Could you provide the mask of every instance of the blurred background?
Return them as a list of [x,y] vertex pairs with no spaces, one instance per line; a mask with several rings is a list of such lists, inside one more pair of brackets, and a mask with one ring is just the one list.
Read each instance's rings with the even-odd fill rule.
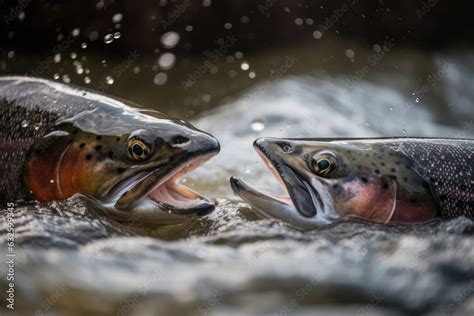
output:
[[[182,118],[215,135],[223,146],[220,154],[181,181],[218,201],[216,212],[203,219],[148,231],[122,225],[94,211],[80,200],[28,205],[17,209],[17,314],[58,315],[153,315],[157,313],[179,315],[288,315],[294,313],[312,315],[473,315],[474,307],[474,222],[465,218],[419,226],[383,226],[360,222],[348,222],[303,232],[275,220],[261,219],[231,193],[227,179],[233,175],[245,177],[250,183],[273,192],[279,189],[252,149],[252,141],[259,136],[296,137],[412,136],[474,138],[474,20],[472,16],[474,3],[468,1],[354,0],[339,1],[241,0],[158,0],[150,1],[96,0],[66,1],[0,0],[0,73],[37,76],[98,91]],[[6,221],[0,227],[3,247],[6,236]]]
[[[339,77],[345,79],[343,86],[349,89],[360,82],[368,81],[391,86],[399,90],[410,100],[429,104],[449,124],[459,124],[459,118],[472,111],[463,104],[465,91],[457,96],[457,90],[472,90],[474,65],[472,58],[474,22],[470,13],[474,5],[465,1],[399,1],[377,0],[318,1],[288,1],[266,0],[255,1],[169,0],[135,2],[122,0],[84,1],[2,1],[0,28],[0,71],[4,74],[29,74],[92,88],[179,116],[194,118],[204,111],[234,100],[249,88],[264,82],[280,80],[290,76],[310,76],[328,79]],[[440,62],[452,67],[437,78]],[[428,92],[421,92],[425,85],[429,85]]]

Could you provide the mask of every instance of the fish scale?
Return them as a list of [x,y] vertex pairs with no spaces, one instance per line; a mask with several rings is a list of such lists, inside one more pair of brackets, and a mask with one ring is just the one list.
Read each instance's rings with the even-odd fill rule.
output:
[[472,177],[474,165],[473,157],[474,151],[474,142],[467,140],[434,140],[405,141],[392,147],[412,160],[416,170],[428,180],[432,186],[434,192],[439,200],[441,211],[441,216],[447,218],[452,218],[462,216],[473,218],[472,212],[474,204],[473,179]]

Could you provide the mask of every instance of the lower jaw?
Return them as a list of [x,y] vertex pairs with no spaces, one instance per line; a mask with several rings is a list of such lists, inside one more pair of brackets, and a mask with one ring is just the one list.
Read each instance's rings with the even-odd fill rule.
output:
[[119,210],[112,206],[97,205],[106,212],[108,216],[118,221],[149,228],[166,225],[179,224],[191,219],[195,219],[206,215],[212,212],[216,208],[212,203],[201,207],[196,207],[192,209],[180,209],[165,203],[155,201],[147,196],[146,196],[132,209],[127,211]]
[[265,217],[282,220],[298,227],[302,227],[301,216],[292,203],[289,197],[276,197],[264,194],[260,192],[242,180],[235,178],[231,178],[231,185],[234,193],[240,196],[245,201],[251,205],[257,212]]
[[213,203],[196,192],[185,186],[178,184],[179,180],[193,170],[200,166],[215,155],[210,153],[195,158],[183,164],[176,170],[162,179],[158,185],[140,199],[133,209],[137,208],[145,201],[148,209],[152,203],[156,209],[160,209],[164,212],[183,215],[204,215],[213,211],[215,207]]
[[[211,213],[215,208],[214,203],[187,187],[177,183],[182,176],[188,172],[188,170],[182,170],[148,194],[147,197],[160,208],[170,213],[185,215],[190,215],[194,214],[202,216]],[[192,165],[188,169],[194,169]]]

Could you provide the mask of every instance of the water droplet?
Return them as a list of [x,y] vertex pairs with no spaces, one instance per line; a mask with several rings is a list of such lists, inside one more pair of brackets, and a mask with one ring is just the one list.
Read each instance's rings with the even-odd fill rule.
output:
[[176,59],[175,55],[171,53],[165,53],[161,55],[160,56],[158,60],[158,64],[163,70],[167,70],[170,69],[174,66]]
[[87,47],[87,43],[83,42],[81,45],[82,50],[83,49],[86,49]]
[[345,52],[346,57],[350,59],[353,59],[355,56],[355,52],[351,49],[347,49]]
[[123,18],[123,14],[119,13],[117,13],[113,15],[112,20],[113,23],[117,23],[121,22],[122,18]]
[[114,82],[114,80],[112,76],[108,76],[105,78],[105,82],[110,85],[112,85]]
[[314,22],[313,19],[309,18],[308,17],[305,21],[307,25],[313,25]]
[[91,83],[91,79],[87,76],[85,78],[84,76],[84,81],[86,84],[90,84]]
[[110,34],[106,34],[104,37],[104,42],[107,44],[111,43],[113,40],[114,39],[112,34],[108,33]]
[[58,53],[54,55],[53,60],[55,63],[59,63],[61,61],[61,57],[62,57],[60,53]]
[[389,110],[392,111],[395,109],[392,107],[390,107]]
[[71,59],[76,59],[77,58],[77,54],[74,52],[73,51],[70,55]]
[[420,101],[420,100],[417,96],[415,99],[415,102],[419,103]]
[[321,39],[323,34],[319,31],[314,31],[313,33],[313,37],[316,39]]
[[203,5],[205,7],[207,7],[211,5],[211,0],[203,0],[202,6]]
[[405,129],[401,129],[400,131],[402,135],[406,135],[407,133],[407,131]]
[[163,72],[156,74],[154,78],[154,84],[158,85],[162,85],[166,83],[167,79],[167,74]]
[[76,37],[80,35],[80,29],[78,28],[74,28],[71,33],[74,37]]
[[251,129],[255,132],[260,132],[264,130],[265,126],[263,121],[258,119],[255,119],[251,124]]
[[373,50],[376,52],[381,52],[382,50],[381,46],[377,44],[373,45]]
[[245,71],[249,69],[249,64],[247,62],[243,62],[241,65],[241,69]]
[[230,70],[228,73],[229,77],[232,78],[236,77],[237,73],[235,70]]
[[71,81],[69,75],[65,74],[62,76],[62,78],[63,82],[67,83],[71,83],[69,82]]
[[7,57],[9,58],[13,58],[15,54],[16,53],[12,50],[8,52]]
[[25,16],[25,11],[24,13],[23,11],[19,13],[18,16],[19,21],[20,21],[24,20],[26,15]]
[[186,31],[191,32],[193,30],[193,26],[189,25],[188,24],[185,28]]
[[115,39],[119,39],[121,37],[121,33],[120,32],[116,32],[113,34],[113,38]]
[[135,66],[133,69],[133,72],[134,74],[138,74],[140,71],[140,67],[139,66]]
[[58,73],[55,73],[53,76],[54,79],[57,80],[61,77],[60,76]]
[[255,71],[254,73],[253,71],[249,73],[249,78],[254,79],[256,76]]
[[171,48],[177,45],[179,41],[180,37],[178,33],[174,32],[170,31],[172,32],[168,32],[162,35],[161,39],[161,43],[167,48]]
[[240,20],[241,22],[241,23],[245,24],[249,23],[249,17],[247,16],[242,16]]
[[232,28],[232,24],[230,23],[225,23],[224,26],[225,29],[231,29]]
[[21,124],[21,127],[25,128],[28,127],[28,121],[24,120],[23,120]]
[[240,59],[243,58],[243,53],[239,51],[234,54],[234,55],[236,59]]
[[301,26],[303,23],[303,19],[299,18],[296,18],[295,20],[295,24],[299,26]]

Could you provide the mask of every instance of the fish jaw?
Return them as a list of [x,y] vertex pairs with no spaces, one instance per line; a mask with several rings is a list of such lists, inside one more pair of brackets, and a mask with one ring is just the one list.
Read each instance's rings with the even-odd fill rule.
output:
[[[120,184],[120,188],[113,190],[115,197],[109,198],[109,202],[97,201],[111,213],[121,219],[137,222],[145,222],[148,224],[170,224],[179,222],[190,217],[207,215],[215,209],[215,205],[210,199],[179,183],[180,179],[193,170],[199,167],[218,153],[220,149],[219,143],[215,139],[214,144],[209,146],[206,150],[202,149],[195,152],[182,159],[179,163],[175,161],[175,165],[169,168],[163,167],[159,167],[151,171],[139,174],[124,183]],[[131,194],[135,195],[133,199],[128,198]]]
[[341,217],[334,211],[332,200],[323,184],[313,180],[300,172],[287,161],[283,159],[278,155],[274,155],[274,148],[271,148],[279,139],[259,139],[254,142],[254,147],[264,164],[288,194],[287,196],[277,196],[264,192],[258,190],[240,179],[233,177],[230,180],[234,193],[250,204],[253,208],[266,217],[279,219],[287,222],[299,228],[306,229],[313,228],[320,225],[332,223]]
[[253,187],[241,179],[232,176],[230,180],[231,187],[234,193],[239,196],[248,203],[261,215],[267,218],[279,219],[288,223],[298,228],[305,229],[310,229],[327,222],[317,217],[310,218],[302,216],[297,210],[289,197],[279,197],[264,193]]

